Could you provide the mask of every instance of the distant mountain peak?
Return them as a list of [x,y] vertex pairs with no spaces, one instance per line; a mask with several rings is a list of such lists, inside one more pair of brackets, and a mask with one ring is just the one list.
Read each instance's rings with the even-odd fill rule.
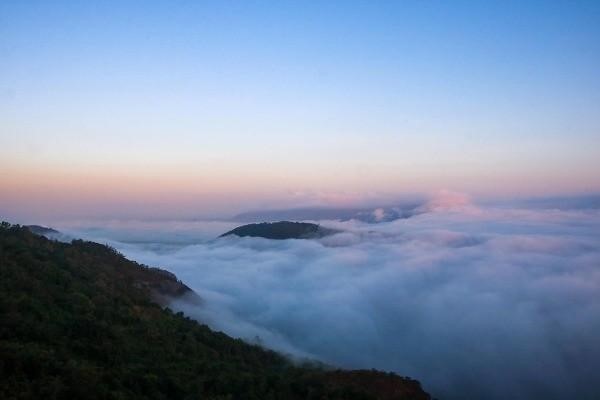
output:
[[232,219],[233,221],[250,222],[268,221],[268,222],[289,220],[304,221],[329,220],[338,220],[342,221],[353,220],[369,223],[389,222],[399,219],[409,218],[419,213],[419,208],[424,202],[415,201],[413,202],[405,202],[395,205],[355,208],[310,207],[300,208],[250,211],[235,215]]
[[339,232],[336,230],[323,227],[317,224],[302,222],[280,221],[278,222],[266,222],[243,225],[221,235],[220,237],[235,235],[241,237],[259,237],[278,240],[293,239],[311,239],[324,237]]

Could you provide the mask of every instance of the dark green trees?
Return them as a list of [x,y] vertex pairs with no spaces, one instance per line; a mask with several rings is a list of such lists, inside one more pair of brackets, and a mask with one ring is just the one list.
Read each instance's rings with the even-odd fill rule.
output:
[[[2,223],[0,230],[0,399],[359,399],[428,399],[418,383],[395,375],[380,385],[377,379],[389,375],[369,372],[331,372],[315,367],[298,367],[278,354],[227,336],[156,304],[156,287],[163,287],[161,279],[177,282],[174,276],[131,262],[110,248],[94,243],[78,241],[68,244],[48,240],[23,228]],[[172,295],[190,290],[179,283]],[[385,391],[391,387],[395,392]]]

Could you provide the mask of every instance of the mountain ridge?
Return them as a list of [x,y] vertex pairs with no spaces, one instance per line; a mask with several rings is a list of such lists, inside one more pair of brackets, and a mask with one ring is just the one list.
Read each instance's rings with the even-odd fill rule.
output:
[[418,208],[424,203],[415,201],[391,205],[367,207],[353,207],[345,208],[323,207],[306,207],[283,209],[259,210],[242,212],[232,217],[232,221],[255,223],[263,221],[270,222],[282,220],[310,221],[323,220],[338,220],[342,221],[355,220],[368,223],[388,222],[399,219],[409,218],[419,213]]
[[319,238],[337,233],[340,231],[329,228],[325,228],[317,224],[304,222],[279,221],[277,222],[265,222],[242,225],[219,236],[222,237],[233,235],[241,237],[259,237],[269,239],[281,240],[290,239],[312,239]]
[[65,243],[34,234],[28,228],[2,223],[0,227],[0,357],[0,398],[13,399],[182,399],[300,399],[427,400],[431,397],[423,391],[419,382],[396,374],[362,370],[352,371],[330,369],[310,364],[297,365],[277,353],[227,336],[165,307],[153,295],[153,283],[159,276],[171,282],[177,277],[165,271],[158,271],[126,259],[115,250],[100,244],[78,240]]

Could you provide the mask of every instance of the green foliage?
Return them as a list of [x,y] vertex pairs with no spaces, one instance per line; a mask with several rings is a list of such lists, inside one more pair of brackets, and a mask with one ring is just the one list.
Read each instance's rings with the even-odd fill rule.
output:
[[260,237],[270,239],[282,240],[287,239],[300,239],[317,238],[329,235],[337,232],[335,230],[324,228],[319,225],[311,223],[297,222],[281,221],[279,222],[267,223],[267,222],[243,225],[221,235],[221,237],[232,235],[243,237],[249,236],[252,237]]
[[[95,243],[78,241],[67,244],[48,240],[18,226],[3,223],[0,227],[0,399],[288,399],[323,399],[426,398],[417,382],[395,376],[400,386],[411,389],[400,397],[376,396],[374,388],[369,392],[340,378],[345,372],[330,372],[311,366],[295,366],[277,353],[231,338],[157,304],[153,300],[150,286],[138,283],[156,281],[161,273],[128,260],[112,249]],[[166,274],[162,274],[162,279],[176,279]]]

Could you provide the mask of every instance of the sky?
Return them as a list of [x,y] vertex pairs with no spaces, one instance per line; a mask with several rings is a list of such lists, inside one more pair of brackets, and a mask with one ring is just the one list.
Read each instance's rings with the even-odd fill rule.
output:
[[67,217],[228,215],[249,209],[318,205],[337,206],[442,190],[465,192],[479,198],[599,193],[600,189],[600,3],[594,1],[507,1],[487,2],[395,1],[291,2],[231,1],[119,2],[3,1],[0,5],[0,214],[15,221]]
[[[600,311],[600,244],[600,2],[596,1],[145,1],[62,2],[0,0],[0,220],[53,226],[67,238],[80,237],[109,244],[131,259],[170,270],[204,298],[203,306],[172,305],[216,329],[300,357],[315,358],[341,367],[390,370],[419,379],[436,397],[447,399],[595,398],[598,390]],[[239,223],[226,218],[239,213],[315,206],[345,208],[374,218],[316,221],[342,232],[316,241],[272,241],[255,238],[215,238]],[[416,200],[415,212],[394,221],[380,217]]]

